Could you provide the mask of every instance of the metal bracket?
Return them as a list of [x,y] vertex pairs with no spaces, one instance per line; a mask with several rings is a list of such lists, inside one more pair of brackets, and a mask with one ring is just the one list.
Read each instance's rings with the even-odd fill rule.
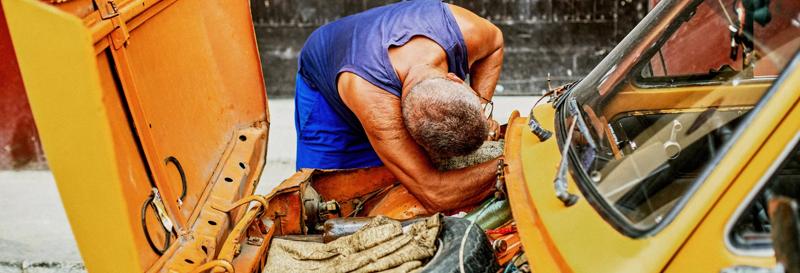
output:
[[174,226],[170,218],[167,214],[165,206],[162,198],[161,197],[157,188],[152,188],[154,198],[153,199],[153,203],[156,209],[157,216],[161,223],[163,227],[167,230],[172,231]]
[[497,169],[496,171],[495,196],[499,201],[508,197],[507,191],[505,185],[505,167],[508,165],[504,163],[504,158],[501,157],[498,161]]
[[117,50],[127,45],[130,35],[127,27],[124,21],[120,15],[119,8],[115,0],[93,0],[102,20],[111,20],[114,29],[110,34],[113,47]]
[[114,0],[93,0],[96,7],[100,12],[101,19],[106,20],[119,16],[119,12],[117,4]]
[[[250,272],[258,268],[266,255],[269,240],[276,230],[271,220],[268,225],[262,217],[267,210],[268,202],[262,195],[252,195],[255,185],[250,183],[261,172],[265,158],[266,127],[240,129],[234,134],[225,150],[225,155],[212,175],[213,180],[204,191],[193,212],[195,216],[191,217],[185,222],[179,222],[169,209],[178,238],[175,243],[151,268],[150,272],[233,272],[234,257],[240,256],[236,264],[243,272]],[[171,209],[174,201],[172,191],[170,197],[162,196],[165,202],[165,208]],[[242,168],[241,162],[247,162],[248,167]],[[185,226],[183,234],[180,232],[181,224]],[[123,48],[119,53],[126,53]],[[171,189],[167,187],[160,191]]]

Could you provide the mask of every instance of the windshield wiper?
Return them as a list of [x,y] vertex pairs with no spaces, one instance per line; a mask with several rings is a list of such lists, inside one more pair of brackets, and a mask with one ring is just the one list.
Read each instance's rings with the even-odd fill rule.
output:
[[572,136],[579,117],[580,116],[574,115],[572,122],[568,131],[567,136],[562,148],[562,158],[559,165],[556,177],[554,181],[554,186],[557,198],[567,207],[574,205],[578,201],[579,197],[576,195],[568,192],[568,185],[566,180],[568,152],[571,146]]
[[569,95],[573,89],[581,80],[577,80],[553,89],[550,84],[550,75],[548,72],[547,83],[547,90],[549,90],[546,94],[539,98],[531,109],[529,115],[529,127],[532,133],[537,136],[541,143],[552,137],[552,132],[542,127],[538,120],[535,117],[534,109],[543,98],[549,96],[548,103],[553,103],[553,108],[559,109],[565,100]]
[[569,98],[568,110],[574,117],[574,118],[578,120],[577,126],[579,131],[582,135],[588,144],[593,150],[597,151],[597,145],[591,135],[588,126],[582,116],[579,109],[575,98]]

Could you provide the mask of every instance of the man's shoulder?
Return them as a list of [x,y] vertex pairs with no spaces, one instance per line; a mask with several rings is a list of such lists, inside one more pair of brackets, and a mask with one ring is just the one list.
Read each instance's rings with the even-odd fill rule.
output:
[[345,93],[349,93],[353,92],[358,94],[356,95],[366,95],[372,93],[389,95],[391,97],[396,97],[387,91],[382,89],[355,73],[347,71],[343,71],[338,76],[337,83],[337,87],[339,91],[340,95],[345,95]]
[[459,6],[451,4],[446,4],[451,11],[461,32],[465,42],[470,52],[470,59],[481,54],[472,54],[473,52],[482,53],[480,49],[501,47],[503,43],[502,31],[496,26],[488,20],[476,14],[469,10]]

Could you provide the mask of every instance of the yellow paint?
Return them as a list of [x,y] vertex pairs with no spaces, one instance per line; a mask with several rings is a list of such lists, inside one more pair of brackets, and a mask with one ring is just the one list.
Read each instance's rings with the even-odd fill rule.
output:
[[800,70],[795,70],[783,84],[775,95],[757,116],[753,124],[739,142],[743,147],[748,145],[757,147],[757,154],[738,172],[731,172],[730,179],[734,180],[731,186],[698,228],[670,266],[669,272],[685,272],[690,268],[700,272],[716,272],[723,268],[740,265],[744,265],[771,268],[775,265],[774,257],[760,257],[753,255],[735,253],[726,247],[724,240],[727,235],[726,225],[737,217],[736,210],[741,206],[746,206],[747,196],[758,189],[758,182],[768,174],[768,169],[775,163],[780,164],[783,160],[779,157],[784,150],[792,148],[790,141],[800,132],[800,110],[797,105],[800,98],[800,92],[795,91],[800,87]]
[[[228,231],[224,223],[235,222],[244,215],[244,208],[228,213],[214,213],[209,200],[225,204],[253,194],[265,162],[268,121],[267,101],[248,1],[191,1],[157,0],[116,1],[120,15],[104,21],[91,1],[73,1],[55,6],[36,0],[0,0],[4,8],[28,97],[50,167],[53,172],[80,251],[89,272],[164,272],[176,267],[192,269],[208,256],[197,246],[201,244],[212,249],[224,239]],[[174,240],[164,256],[159,257],[147,243],[140,219],[142,204],[151,193],[151,181],[158,188],[174,224],[183,227],[183,240]],[[146,224],[156,246],[162,247],[165,235],[150,209]],[[164,163],[169,156],[179,159],[187,177],[186,197],[179,202],[182,185],[176,165]],[[251,271],[255,261],[234,261],[238,271]],[[128,43],[120,43],[119,37],[127,37],[122,29],[130,30]],[[195,225],[207,222],[210,218],[221,225]],[[215,183],[227,177],[236,181]],[[189,258],[199,262],[192,264],[184,261]]]
[[[581,200],[572,207],[565,207],[555,196],[553,182],[561,155],[554,138],[541,143],[527,128],[527,119],[520,118],[510,121],[506,140],[507,182],[513,215],[520,231],[522,241],[534,272],[660,272],[666,270],[672,272],[716,272],[731,265],[746,265],[772,267],[775,259],[736,256],[724,247],[724,227],[731,215],[782,150],[784,144],[798,132],[799,110],[795,109],[787,116],[791,108],[795,106],[800,98],[800,71],[796,70],[782,86],[780,90],[757,115],[746,131],[738,139],[710,175],[690,197],[680,213],[662,230],[651,236],[636,239],[622,235],[597,213],[568,174],[570,192],[580,196]],[[545,129],[554,130],[555,110],[549,105],[543,105],[534,109],[537,118]]]
[[[519,158],[510,158],[506,154],[510,167],[518,163],[522,171],[522,177],[515,177],[512,173],[507,176],[507,184],[520,183],[529,190],[523,193],[510,190],[512,210],[521,232],[522,241],[534,271],[553,272],[555,268],[563,272],[649,272],[661,270],[689,233],[691,225],[674,223],[654,237],[635,239],[623,235],[611,227],[595,210],[587,201],[569,176],[569,191],[582,197],[573,207],[565,207],[555,196],[553,182],[559,161],[561,157],[554,137],[542,143],[526,128],[528,122],[516,122],[514,132],[520,132],[519,141],[512,141],[513,136],[509,135],[507,150],[519,149]],[[545,129],[553,130],[554,110],[549,104],[535,108],[536,117]],[[516,209],[517,203],[525,202],[524,199],[530,200],[535,213]],[[519,223],[523,220],[535,223],[533,228]],[[543,257],[549,258],[542,262]]]
[[[540,220],[537,208],[533,204],[528,193],[531,191],[524,182],[522,165],[519,164],[521,135],[523,131],[527,130],[527,119],[513,117],[508,123],[504,153],[505,159],[508,164],[506,171],[506,184],[513,217],[520,233],[525,252],[534,271],[539,272],[559,272],[559,266],[565,265],[550,238]],[[539,119],[552,117],[552,111],[537,111],[538,114],[549,114],[549,117],[536,116]],[[559,156],[554,152],[540,154],[543,158],[550,156]]]
[[[118,94],[105,64],[96,59],[105,52],[95,43],[101,35],[79,18],[35,0],[2,0],[26,89],[43,144],[75,236],[89,272],[142,272],[156,259],[144,242],[135,213],[150,185],[125,168],[137,169],[141,163],[133,143],[121,141],[120,132],[130,130],[113,94]],[[771,267],[773,259],[735,256],[723,244],[725,226],[734,211],[792,136],[798,132],[800,71],[793,71],[791,78],[756,118],[671,224],[653,236],[635,239],[623,235],[614,229],[596,212],[568,176],[570,191],[583,197],[575,206],[566,208],[555,197],[553,182],[560,155],[555,138],[542,143],[530,133],[525,118],[512,119],[507,133],[506,158],[509,165],[507,179],[512,208],[531,267],[537,272],[696,272],[717,272],[724,267],[741,264]],[[205,3],[182,1],[159,14],[174,14],[164,29],[142,24],[132,38],[131,55],[140,62],[134,69],[143,89],[154,90],[143,95],[153,101],[172,99],[170,103],[152,104],[147,119],[158,126],[167,122],[165,113],[176,111],[176,104],[189,109],[188,98],[199,105],[217,104],[218,111],[208,112],[177,111],[192,118],[202,114],[204,122],[179,124],[188,128],[199,124],[219,126],[202,132],[212,135],[198,138],[212,143],[204,146],[215,152],[232,137],[230,127],[245,127],[254,122],[267,120],[265,99],[256,55],[236,55],[237,59],[219,57],[219,62],[207,61],[203,67],[224,67],[217,70],[203,70],[214,84],[202,84],[179,73],[199,64],[182,62],[178,53],[153,57],[151,52],[166,47],[167,43],[149,43],[167,35],[184,35],[168,47],[187,56],[214,56],[212,49],[234,44],[254,45],[253,36],[238,35],[241,41],[234,43],[183,30],[181,26],[200,20],[202,14],[187,15],[184,11],[200,10]],[[155,142],[169,149],[182,148],[199,165],[206,166],[193,172],[203,174],[193,182],[206,186],[219,162],[195,154],[196,143],[177,138],[186,128],[171,127],[157,134]],[[209,100],[180,93],[158,93],[168,86],[217,86],[208,94],[232,94]],[[553,131],[554,111],[548,104],[534,109],[543,127]],[[210,41],[205,47],[193,47],[191,54],[178,50],[192,38]],[[172,67],[176,63],[183,66],[170,74],[146,72],[153,67]],[[248,74],[239,78],[229,75],[216,78],[218,74],[241,74],[242,64],[248,64]],[[251,26],[247,16],[232,16],[239,26]],[[263,153],[247,165],[262,166]],[[184,212],[198,218],[200,213],[185,205]],[[248,14],[243,5],[233,14]],[[242,52],[225,47],[219,52]],[[199,197],[201,187],[191,187]],[[250,100],[257,103],[236,103]],[[215,3],[230,8],[227,3]],[[165,57],[175,58],[167,63]]]
[[31,0],[2,0],[3,5],[27,94],[50,167],[58,184],[58,188],[74,234],[83,257],[99,257],[85,260],[85,264],[89,272],[144,272],[140,264],[121,182],[126,174],[119,172],[108,114],[103,104],[103,94],[91,34],[79,19],[44,3]]

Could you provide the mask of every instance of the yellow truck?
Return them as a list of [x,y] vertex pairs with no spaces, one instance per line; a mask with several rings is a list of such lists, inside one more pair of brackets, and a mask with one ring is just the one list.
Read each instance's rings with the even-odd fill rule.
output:
[[[498,195],[510,208],[510,217],[481,236],[473,248],[479,249],[493,240],[494,255],[482,256],[486,263],[467,272],[493,272],[498,264],[506,272],[762,272],[777,267],[796,271],[796,203],[775,196],[797,197],[800,186],[800,58],[795,54],[800,46],[800,8],[795,0],[754,1],[704,0],[662,0],[592,72],[579,82],[556,88],[539,101],[533,101],[528,115],[513,114],[504,128],[504,165],[498,166]],[[81,0],[63,1],[1,0],[42,144],[88,272],[263,272],[272,238],[294,236],[323,237],[325,222],[351,217],[384,215],[401,220],[429,214],[385,168],[334,171],[302,170],[284,181],[267,196],[253,194],[265,162],[270,117],[248,1],[150,0]],[[777,230],[782,241],[777,265],[770,232]],[[464,272],[457,264],[447,269],[423,267],[423,271]],[[441,239],[440,250],[452,240],[460,240],[460,235]],[[458,253],[441,253],[451,258]]]

